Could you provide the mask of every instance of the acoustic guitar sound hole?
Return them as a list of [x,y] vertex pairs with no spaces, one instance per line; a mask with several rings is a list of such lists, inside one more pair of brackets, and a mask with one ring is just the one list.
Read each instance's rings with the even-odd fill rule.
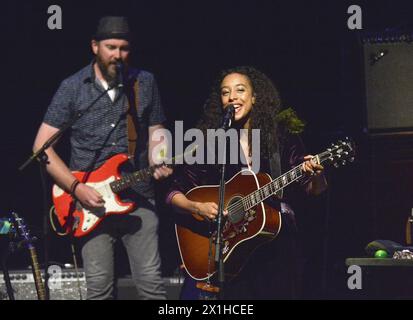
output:
[[229,208],[228,216],[228,220],[233,224],[236,224],[244,220],[245,213],[244,210],[242,202],[242,197],[240,196],[234,196],[236,197],[231,198],[228,204],[227,208]]

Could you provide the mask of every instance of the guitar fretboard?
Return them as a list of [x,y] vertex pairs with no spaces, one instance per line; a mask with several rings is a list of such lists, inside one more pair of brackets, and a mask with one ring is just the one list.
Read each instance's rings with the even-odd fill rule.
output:
[[135,172],[133,173],[124,175],[121,179],[114,181],[110,183],[110,186],[113,192],[116,193],[120,192],[136,184],[141,181],[149,179],[153,174],[156,169],[164,165],[165,164],[158,164],[160,165],[155,165]]
[[43,283],[39,265],[37,257],[36,250],[34,246],[30,246],[29,249],[33,267],[33,272],[35,283],[37,293],[39,300],[46,300],[46,293],[45,288]]
[[[303,162],[289,171],[277,178],[273,180],[257,190],[245,196],[238,202],[234,204],[227,208],[230,214],[233,210],[234,212],[241,210],[247,211],[287,186],[303,177],[304,174],[302,168]],[[316,163],[321,164],[326,161],[331,159],[332,154],[330,149],[315,156],[313,159]],[[242,204],[238,203],[242,201]]]
[[302,165],[299,165],[267,184],[255,191],[244,197],[243,197],[242,201],[244,210],[246,211],[254,207],[258,204],[265,200],[285,187],[301,178],[303,176]]
[[109,184],[112,191],[116,193],[120,192],[136,184],[141,181],[145,180],[150,179],[156,169],[164,166],[171,168],[175,166],[179,161],[177,160],[184,158],[188,154],[193,154],[197,147],[196,147],[183,154],[179,155],[171,158],[170,164],[165,162],[151,166],[133,173],[124,175],[121,179],[114,181]]

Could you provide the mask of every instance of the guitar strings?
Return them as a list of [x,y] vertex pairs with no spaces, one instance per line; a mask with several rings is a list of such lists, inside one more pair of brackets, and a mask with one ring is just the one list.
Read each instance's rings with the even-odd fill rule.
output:
[[[240,200],[237,201],[233,204],[227,207],[227,210],[229,214],[247,210],[259,204],[260,203],[256,203],[251,206],[247,197],[251,197],[254,194],[259,193],[262,200],[258,202],[261,202],[266,199],[273,194],[277,192],[293,182],[301,178],[303,174],[302,167],[301,169],[302,163],[301,164],[288,171],[281,176],[273,180],[251,193],[245,196]],[[275,183],[277,181],[281,182],[281,187],[275,188],[278,189],[271,193],[267,196],[261,194],[263,189]],[[322,163],[331,156],[332,156],[333,150],[327,150],[319,154],[314,158],[318,157],[320,163]],[[290,182],[287,178],[287,183],[284,185],[282,182],[282,177],[288,177],[293,171],[295,176]],[[337,150],[337,147],[333,148]],[[325,159],[323,158],[328,155]],[[278,182],[277,185],[280,185]]]
[[[248,210],[253,207],[259,204],[259,202],[251,206],[248,201],[247,197],[251,197],[253,194],[260,193],[260,195],[264,200],[276,192],[302,177],[303,172],[301,167],[302,163],[301,164],[288,171],[281,176],[273,180],[251,193],[243,197],[242,199],[227,207],[229,214],[232,210],[235,213],[244,210]],[[290,175],[293,171],[296,177],[294,180],[290,181],[281,187],[278,188],[268,196],[262,197],[261,193],[263,189],[268,187],[269,185],[273,184],[277,181],[282,181],[282,177]],[[327,153],[329,155],[333,152],[328,150],[317,155],[319,159],[323,159]],[[320,160],[320,163],[324,162],[324,160]],[[279,183],[276,184],[279,185]]]
[[266,188],[277,181],[281,181],[283,176],[284,177],[289,175],[293,172],[295,173],[296,177],[300,178],[302,174],[301,164],[290,170],[277,179],[273,180],[251,193],[243,197],[242,199],[227,207],[228,212],[230,213],[231,211],[236,212],[238,212],[242,210],[248,210],[253,207],[259,204],[260,203],[257,203],[251,206],[248,201],[247,197],[251,197],[254,194],[259,193],[261,198],[265,199],[267,198],[278,191],[286,186],[296,180],[295,178],[293,181],[288,181],[288,183],[284,185],[283,184],[281,188],[275,188],[278,189],[271,193],[267,196],[261,194],[263,189]]
[[[227,207],[229,213],[232,211],[237,212],[240,210],[247,210],[257,205],[257,203],[251,206],[248,201],[247,197],[250,197],[255,194],[259,193],[261,198],[264,198],[260,201],[261,202],[288,185],[302,176],[302,168],[301,170],[302,163],[288,171],[281,176],[269,182],[263,186],[247,195],[233,204]],[[282,186],[267,196],[263,195],[262,194],[264,188],[268,188],[270,185],[274,185],[276,181],[280,181],[277,184]],[[296,178],[290,181],[284,185],[282,182],[282,178],[290,175],[294,172]],[[319,154],[318,156],[321,158],[330,151],[326,151]],[[271,191],[271,186],[270,189]]]

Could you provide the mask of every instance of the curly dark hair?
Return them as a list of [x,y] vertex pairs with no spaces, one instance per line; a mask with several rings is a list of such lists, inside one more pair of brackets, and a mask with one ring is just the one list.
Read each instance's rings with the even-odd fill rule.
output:
[[[205,133],[207,129],[217,129],[222,122],[223,110],[223,106],[221,102],[221,85],[222,81],[227,75],[235,73],[244,75],[249,79],[255,98],[255,103],[251,111],[250,120],[250,129],[261,129],[261,133],[260,142],[260,149],[261,157],[268,157],[270,151],[272,152],[271,147],[278,143],[281,132],[278,128],[277,116],[281,109],[282,104],[278,90],[270,79],[263,73],[251,66],[241,66],[222,71],[220,75],[214,83],[210,94],[204,105],[204,114],[197,126],[200,129]],[[248,136],[250,149],[251,147],[251,130]]]

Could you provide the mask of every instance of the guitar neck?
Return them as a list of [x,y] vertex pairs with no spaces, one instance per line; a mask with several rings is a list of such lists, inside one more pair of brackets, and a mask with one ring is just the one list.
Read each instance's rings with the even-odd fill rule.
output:
[[139,182],[145,180],[150,179],[156,169],[163,166],[171,166],[169,165],[162,164],[158,164],[149,167],[124,176],[121,179],[111,182],[110,185],[111,188],[114,193],[118,193],[132,186],[137,184]]
[[46,293],[42,278],[37,256],[36,251],[34,246],[30,246],[29,249],[30,254],[32,262],[33,272],[34,279],[37,293],[39,300],[46,300]]
[[173,157],[170,160],[171,163],[166,164],[165,162],[151,166],[146,168],[124,176],[120,179],[110,183],[111,190],[115,193],[120,192],[136,184],[141,181],[146,180],[151,178],[153,174],[156,169],[164,166],[172,168],[177,164],[179,164],[179,160],[184,158],[187,154],[193,154],[197,147],[197,146],[188,151],[183,154]]
[[37,294],[39,300],[46,300],[46,291],[42,279],[36,251],[35,247],[33,244],[33,239],[31,238],[23,219],[19,217],[19,216],[16,212],[12,212],[12,215],[25,242],[26,242],[26,246],[29,251],[32,263],[33,273]]
[[[245,210],[248,210],[252,208],[278,192],[290,184],[302,178],[304,174],[302,168],[303,162],[297,166],[255,191],[244,197],[242,200]],[[313,160],[319,164],[323,162],[322,159],[320,162],[321,154],[314,157]]]

